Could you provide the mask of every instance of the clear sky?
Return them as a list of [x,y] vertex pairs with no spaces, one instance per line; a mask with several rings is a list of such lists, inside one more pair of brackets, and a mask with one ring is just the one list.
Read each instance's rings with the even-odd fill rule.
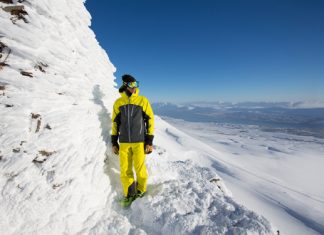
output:
[[243,0],[105,0],[99,1],[87,0],[86,6],[92,16],[92,27],[100,44],[107,52],[111,61],[117,69],[115,75],[120,86],[120,75],[127,73],[133,75],[140,83],[141,94],[147,96],[152,102],[163,101],[179,102],[202,101],[285,101],[324,100],[324,0]]

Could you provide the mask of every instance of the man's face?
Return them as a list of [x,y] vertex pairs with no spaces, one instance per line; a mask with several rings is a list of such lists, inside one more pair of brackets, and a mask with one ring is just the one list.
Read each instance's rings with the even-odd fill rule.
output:
[[127,90],[131,93],[133,94],[134,92],[135,94],[136,88],[131,88],[127,87]]

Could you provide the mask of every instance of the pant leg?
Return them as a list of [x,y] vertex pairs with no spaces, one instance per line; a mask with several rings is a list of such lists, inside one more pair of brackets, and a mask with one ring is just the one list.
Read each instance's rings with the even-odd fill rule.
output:
[[125,197],[130,196],[129,194],[134,194],[135,183],[133,171],[133,166],[132,161],[133,163],[132,154],[133,156],[132,148],[131,144],[127,143],[120,143],[119,155],[120,161],[120,174],[121,182],[123,189],[123,193]]
[[136,174],[137,182],[137,189],[141,191],[142,192],[146,192],[148,175],[147,170],[145,163],[144,143],[134,143],[132,148],[133,154],[133,161]]

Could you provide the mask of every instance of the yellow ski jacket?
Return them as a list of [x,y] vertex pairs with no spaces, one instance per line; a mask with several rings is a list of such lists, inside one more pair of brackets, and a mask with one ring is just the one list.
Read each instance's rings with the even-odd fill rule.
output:
[[119,136],[119,143],[133,143],[144,142],[148,143],[152,145],[154,134],[154,114],[150,104],[147,98],[143,96],[139,96],[139,90],[137,87],[136,90],[129,98],[125,92],[121,92],[121,97],[116,100],[113,107],[112,122],[112,143],[114,140],[116,143]]

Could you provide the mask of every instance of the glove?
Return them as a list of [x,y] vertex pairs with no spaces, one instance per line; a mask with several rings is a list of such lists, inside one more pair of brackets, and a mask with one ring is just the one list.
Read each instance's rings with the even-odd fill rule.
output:
[[154,136],[152,135],[146,135],[145,138],[145,146],[144,144],[145,148],[144,146],[145,150],[145,153],[148,154],[152,153],[153,149],[153,140]]
[[117,145],[113,145],[112,148],[113,153],[117,155],[119,154],[119,145],[115,146]]
[[149,154],[152,153],[153,149],[153,146],[151,145],[145,145],[145,154]]
[[118,155],[119,153],[119,148],[118,139],[118,135],[111,135],[112,151],[116,154]]

